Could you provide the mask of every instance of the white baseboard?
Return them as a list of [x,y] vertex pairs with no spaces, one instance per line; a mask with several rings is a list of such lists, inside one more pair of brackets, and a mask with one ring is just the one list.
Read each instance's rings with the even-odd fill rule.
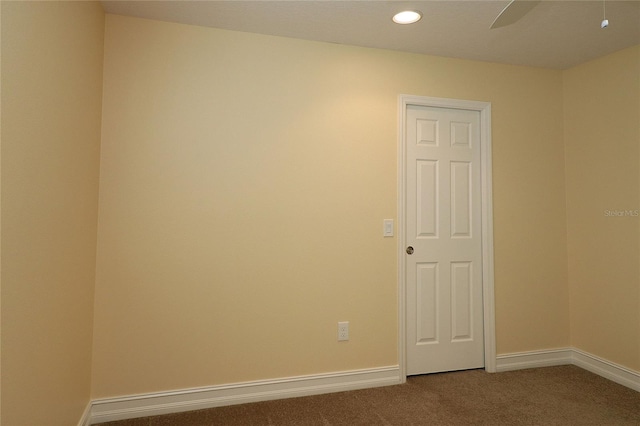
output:
[[91,402],[89,402],[86,407],[78,423],[78,426],[90,426],[90,424]]
[[531,368],[561,365],[575,365],[589,371],[615,382],[640,392],[640,373],[632,370],[599,357],[575,348],[563,348],[551,350],[528,352],[500,355],[497,358],[497,372]]
[[501,372],[522,369],[572,364],[572,348],[563,348],[561,349],[515,353],[511,354],[500,355],[496,357],[496,371]]
[[640,392],[640,373],[619,365],[585,352],[578,349],[573,349],[573,364],[615,382]]
[[[405,378],[401,377],[399,365],[379,368],[368,369],[249,382],[165,392],[135,395],[124,397],[93,400],[77,426],[86,426],[97,423],[188,411],[230,405],[351,390],[399,384],[404,382]],[[575,365],[630,388],[640,392],[640,373],[575,348],[561,348],[549,350],[506,354],[496,356],[496,371],[500,372],[522,369],[563,365]]]
[[571,364],[571,356],[572,350],[569,348],[555,349],[544,351],[522,352],[512,354],[500,355],[496,356],[496,371],[499,373],[503,371],[520,370],[527,368],[546,367],[550,367],[556,365],[564,365]]
[[141,417],[151,416],[230,405],[343,391],[398,384],[402,383],[399,366],[386,367],[295,377],[273,380],[256,381],[225,385],[180,390],[176,391],[145,394],[95,400],[91,402],[90,424]]

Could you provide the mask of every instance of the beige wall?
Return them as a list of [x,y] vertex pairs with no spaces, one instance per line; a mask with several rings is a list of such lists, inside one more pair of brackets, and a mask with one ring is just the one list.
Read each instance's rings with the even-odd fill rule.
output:
[[[493,102],[496,318],[498,354],[567,346],[569,342],[561,72],[441,58],[233,32],[107,15],[94,339],[93,398],[397,364],[396,239],[382,239],[382,219],[396,217],[397,95],[401,93]],[[336,343],[336,322],[351,321],[351,341]]]
[[104,22],[104,13],[98,3],[82,2],[3,2],[2,7],[2,257],[1,261],[2,281],[2,424],[7,426],[24,425],[76,425],[90,399],[91,353],[96,234]]
[[640,45],[574,68],[564,73],[564,91],[569,279],[571,303],[571,340],[573,346],[635,370],[640,370],[640,217],[635,216],[640,207]]
[[[92,398],[397,364],[396,239],[381,238],[382,218],[396,218],[397,97],[398,93],[489,101],[493,108],[494,223],[497,348],[499,354],[572,346],[639,371],[640,365],[640,217],[605,217],[605,210],[640,210],[640,46],[562,72],[458,60],[217,30],[107,15],[103,73],[103,13],[96,3],[2,3],[2,203],[1,208],[2,424],[76,424],[88,401],[92,365]],[[336,343],[336,322],[350,320],[351,341]],[[100,169],[100,212],[96,242],[98,175]],[[102,151],[99,136],[103,82]],[[92,304],[96,247],[95,309]]]

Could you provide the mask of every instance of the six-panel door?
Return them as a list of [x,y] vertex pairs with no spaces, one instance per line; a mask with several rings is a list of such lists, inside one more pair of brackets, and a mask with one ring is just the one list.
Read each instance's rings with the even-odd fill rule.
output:
[[406,113],[406,207],[406,244],[414,248],[413,254],[406,255],[407,375],[484,367],[482,281],[481,196],[480,169],[480,112],[467,110],[408,105]]

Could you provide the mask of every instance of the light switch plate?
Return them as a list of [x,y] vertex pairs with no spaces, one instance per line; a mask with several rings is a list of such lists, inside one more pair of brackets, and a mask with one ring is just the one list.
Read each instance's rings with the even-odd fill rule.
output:
[[386,237],[392,237],[394,234],[394,228],[393,219],[384,219],[383,224],[383,236]]

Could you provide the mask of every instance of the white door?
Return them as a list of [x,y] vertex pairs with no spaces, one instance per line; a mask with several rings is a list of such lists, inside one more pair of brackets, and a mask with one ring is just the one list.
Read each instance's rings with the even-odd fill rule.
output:
[[406,347],[407,375],[477,368],[484,367],[483,324],[481,181],[480,166],[480,111],[407,105],[405,137],[405,186],[406,298]]

